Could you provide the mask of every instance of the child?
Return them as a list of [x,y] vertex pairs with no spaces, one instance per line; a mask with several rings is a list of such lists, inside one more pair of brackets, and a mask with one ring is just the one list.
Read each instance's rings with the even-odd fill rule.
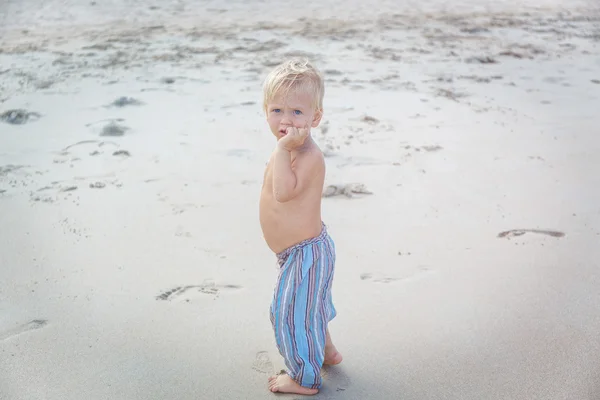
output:
[[268,76],[264,85],[264,106],[270,130],[277,140],[277,144],[266,168],[260,200],[260,222],[266,243],[277,256],[279,267],[279,275],[270,310],[270,316],[275,334],[276,343],[288,369],[286,373],[269,377],[269,388],[272,392],[293,393],[307,395],[315,395],[322,384],[320,373],[323,364],[339,364],[343,359],[333,344],[326,325],[337,315],[331,297],[335,258],[335,247],[321,219],[321,199],[325,175],[325,164],[323,154],[310,135],[310,129],[318,126],[323,113],[324,84],[322,76],[308,61],[294,59],[277,66]]

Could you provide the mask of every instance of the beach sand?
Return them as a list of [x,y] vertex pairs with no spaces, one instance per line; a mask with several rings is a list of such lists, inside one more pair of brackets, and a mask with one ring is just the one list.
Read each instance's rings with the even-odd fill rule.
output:
[[276,349],[268,312],[277,273],[275,258],[264,243],[258,221],[258,200],[264,168],[274,144],[261,109],[261,83],[270,68],[288,56],[307,55],[326,76],[325,117],[313,135],[326,154],[328,195],[323,200],[323,216],[339,252],[333,291],[338,317],[329,325],[334,341],[345,358],[340,366],[323,369],[324,385],[317,399],[599,400],[600,396],[600,162],[600,20],[597,4],[590,1],[405,1],[347,2],[328,0],[313,6],[290,2],[143,1],[8,1],[0,5],[0,394],[2,400],[270,399],[300,396],[277,396],[267,392],[267,376],[285,367]]

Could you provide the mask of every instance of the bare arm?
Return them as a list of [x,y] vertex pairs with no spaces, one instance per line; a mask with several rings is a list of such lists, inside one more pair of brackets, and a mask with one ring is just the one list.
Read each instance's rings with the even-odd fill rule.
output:
[[291,163],[291,152],[285,149],[281,146],[277,146],[274,157],[273,174],[273,190],[276,201],[283,203],[291,200],[297,197],[308,185],[311,179],[316,176],[318,161],[316,155],[312,152],[307,153],[297,162],[293,170]]
[[298,181],[296,175],[291,166],[291,152],[278,145],[276,148],[274,156],[273,175],[273,190],[276,201],[281,202],[285,202],[291,200],[292,194],[296,188]]

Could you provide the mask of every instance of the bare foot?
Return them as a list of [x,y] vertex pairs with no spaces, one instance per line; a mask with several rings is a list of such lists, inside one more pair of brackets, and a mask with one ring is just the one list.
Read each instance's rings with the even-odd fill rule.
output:
[[270,392],[291,393],[303,395],[314,395],[318,393],[318,389],[312,389],[306,388],[301,386],[295,381],[287,374],[282,374],[278,375],[272,376],[269,379],[269,388]]
[[343,358],[340,352],[336,348],[333,343],[330,335],[328,330],[327,330],[325,350],[324,363],[326,365],[336,365],[342,362]]
[[340,352],[337,351],[334,346],[334,348],[329,350],[327,348],[325,351],[324,365],[336,365],[341,363],[343,359],[343,357]]

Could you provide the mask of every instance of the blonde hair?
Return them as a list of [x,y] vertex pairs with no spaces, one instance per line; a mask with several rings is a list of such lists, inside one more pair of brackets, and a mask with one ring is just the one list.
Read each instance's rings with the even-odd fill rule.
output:
[[263,87],[263,107],[266,112],[267,103],[273,99],[276,95],[281,94],[286,95],[291,89],[304,91],[313,95],[313,104],[316,110],[322,111],[323,107],[324,87],[324,82],[322,74],[305,58],[293,58],[283,62],[274,68],[265,79]]

